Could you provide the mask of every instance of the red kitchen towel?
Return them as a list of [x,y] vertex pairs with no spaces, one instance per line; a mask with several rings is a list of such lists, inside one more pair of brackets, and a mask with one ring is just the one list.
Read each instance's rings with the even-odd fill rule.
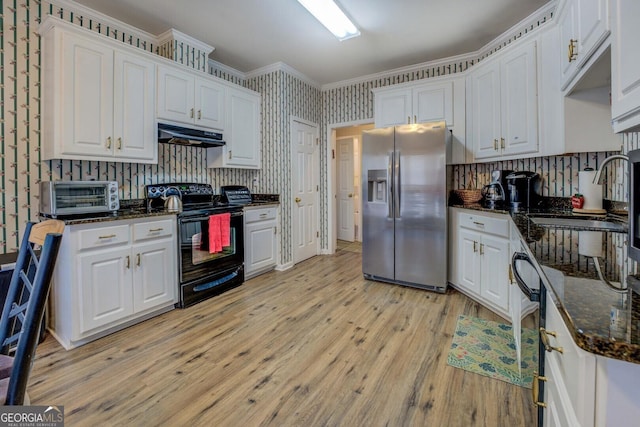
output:
[[223,247],[231,245],[230,234],[230,225],[231,213],[224,213],[218,215],[220,218],[220,228],[221,244]]
[[222,251],[222,243],[220,229],[220,215],[211,215],[209,218],[209,253],[216,253]]

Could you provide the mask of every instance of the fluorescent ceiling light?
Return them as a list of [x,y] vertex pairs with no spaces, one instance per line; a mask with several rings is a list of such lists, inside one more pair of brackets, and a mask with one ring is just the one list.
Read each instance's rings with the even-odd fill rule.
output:
[[333,0],[298,0],[306,9],[328,29],[341,41],[361,35],[359,31]]

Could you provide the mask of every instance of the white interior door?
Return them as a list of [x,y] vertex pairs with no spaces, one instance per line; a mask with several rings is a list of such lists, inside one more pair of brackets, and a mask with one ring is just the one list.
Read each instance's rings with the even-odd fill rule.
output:
[[318,254],[319,242],[319,156],[318,137],[318,128],[295,120],[292,123],[292,195],[293,261],[297,263]]
[[337,184],[338,188],[337,195],[338,202],[337,211],[337,235],[338,239],[346,241],[353,242],[355,237],[354,226],[354,198],[355,194],[354,181],[354,138],[349,137],[337,140],[338,162],[338,171]]

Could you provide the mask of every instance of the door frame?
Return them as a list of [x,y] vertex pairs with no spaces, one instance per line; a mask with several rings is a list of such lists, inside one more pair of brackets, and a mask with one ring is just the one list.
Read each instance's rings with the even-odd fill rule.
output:
[[[337,173],[336,158],[334,154],[337,148],[337,144],[336,129],[346,127],[374,124],[373,118],[368,119],[358,120],[346,122],[332,123],[326,125],[327,144],[325,177],[327,177],[327,184],[326,203],[327,209],[326,213],[327,217],[327,247],[323,249],[322,254],[332,254],[336,252],[337,230],[337,205],[336,201],[337,193]],[[360,225],[363,221],[360,217]]]
[[[315,128],[318,142],[314,154],[314,159],[317,169],[317,175],[313,178],[317,181],[318,189],[315,200],[316,208],[315,216],[318,222],[321,222],[320,192],[321,182],[320,142],[320,125],[293,115],[291,114],[289,128],[289,171],[292,172],[294,146],[293,141],[293,131],[296,122]],[[294,205],[292,200],[293,194],[293,187],[289,184],[288,189],[289,207],[288,211],[290,220],[289,229],[290,239],[289,243],[291,256],[290,266],[295,265],[295,241],[296,231],[293,225]],[[316,237],[316,255],[321,254],[321,236]],[[318,232],[322,228],[318,225]]]

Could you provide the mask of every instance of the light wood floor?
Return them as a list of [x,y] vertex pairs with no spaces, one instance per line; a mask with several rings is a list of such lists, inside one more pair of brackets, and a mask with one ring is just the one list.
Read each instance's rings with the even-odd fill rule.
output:
[[361,255],[340,249],[335,255],[314,257],[285,272],[272,272],[258,277],[233,290],[185,310],[175,310],[71,351],[64,351],[50,335],[39,347],[28,390],[33,405],[64,405],[67,426],[263,426],[533,426],[535,418],[529,390],[447,366],[446,358],[459,313],[500,321],[498,317],[454,290],[444,295],[404,287],[365,281],[361,273]]

